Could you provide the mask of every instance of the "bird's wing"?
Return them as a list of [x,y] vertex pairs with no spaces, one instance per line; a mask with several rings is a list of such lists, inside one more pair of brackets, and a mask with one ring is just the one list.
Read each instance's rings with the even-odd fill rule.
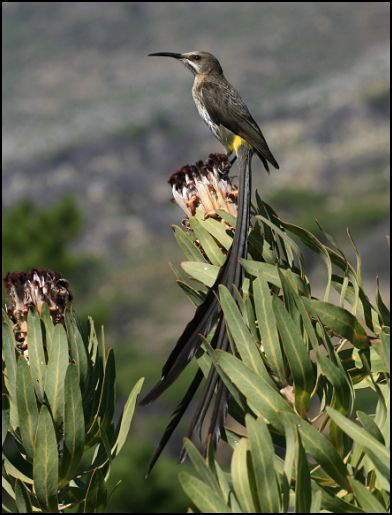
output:
[[204,105],[212,121],[217,124],[221,125],[228,129],[248,142],[255,150],[261,159],[269,161],[275,168],[280,168],[271,152],[263,135],[259,127],[241,98],[238,92],[226,81],[218,89],[215,82],[205,81],[200,90],[203,100]]

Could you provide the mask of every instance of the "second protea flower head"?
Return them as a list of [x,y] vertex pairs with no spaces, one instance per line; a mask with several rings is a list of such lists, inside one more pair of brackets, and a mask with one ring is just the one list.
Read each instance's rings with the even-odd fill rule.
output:
[[186,165],[181,168],[172,174],[169,181],[172,187],[172,191],[175,202],[181,207],[186,214],[188,218],[195,216],[197,209],[201,210],[205,218],[210,217],[219,218],[218,210],[223,210],[235,216],[237,215],[237,204],[238,188],[232,184],[227,174],[227,170],[229,166],[229,162],[226,156],[221,154],[210,154],[208,158],[204,162],[200,160],[194,165]]

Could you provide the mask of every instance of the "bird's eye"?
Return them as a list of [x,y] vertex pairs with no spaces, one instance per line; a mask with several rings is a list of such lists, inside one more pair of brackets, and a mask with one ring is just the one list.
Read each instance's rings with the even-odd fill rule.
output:
[[192,58],[196,61],[199,61],[200,60],[200,56],[198,55],[196,55]]

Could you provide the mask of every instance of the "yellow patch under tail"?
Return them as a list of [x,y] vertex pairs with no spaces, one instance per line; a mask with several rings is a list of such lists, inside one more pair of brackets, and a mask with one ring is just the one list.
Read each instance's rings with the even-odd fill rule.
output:
[[248,145],[248,143],[244,139],[237,135],[236,134],[230,144],[230,151],[233,151],[237,153],[238,149],[243,145]]

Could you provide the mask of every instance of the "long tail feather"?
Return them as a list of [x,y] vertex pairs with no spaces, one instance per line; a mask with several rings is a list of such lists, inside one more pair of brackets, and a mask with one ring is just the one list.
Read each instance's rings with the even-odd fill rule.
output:
[[[246,257],[247,247],[247,237],[249,225],[251,188],[251,152],[247,150],[239,154],[239,196],[237,220],[235,233],[232,245],[225,263],[221,269],[217,279],[213,286],[209,291],[205,300],[197,309],[193,318],[186,327],[170,355],[163,368],[161,379],[143,399],[140,404],[145,405],[157,398],[174,381],[187,365],[194,355],[201,344],[201,335],[206,336],[216,320],[217,316],[221,316],[211,344],[212,347],[226,350],[228,346],[228,336],[221,309],[217,297],[218,286],[223,283],[232,293],[234,286],[241,289],[243,274],[243,270],[239,263],[239,258]],[[192,439],[196,432],[200,435],[203,423],[216,388],[218,386],[208,434],[212,434],[215,444],[219,439],[221,430],[226,416],[229,394],[214,368],[211,368],[204,391],[194,416],[189,434]],[[163,435],[150,461],[147,474],[149,474],[195,394],[203,376],[200,369],[195,376],[183,399],[172,414],[172,418]],[[186,454],[183,448],[180,455],[180,462],[184,459]]]

